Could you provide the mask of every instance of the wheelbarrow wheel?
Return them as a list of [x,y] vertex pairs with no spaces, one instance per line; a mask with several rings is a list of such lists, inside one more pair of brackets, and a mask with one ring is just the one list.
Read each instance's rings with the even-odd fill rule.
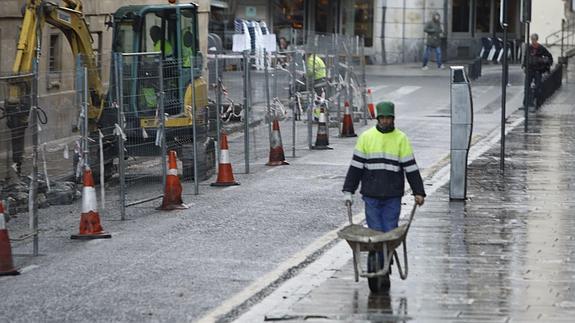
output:
[[[390,283],[389,272],[387,274],[380,276],[368,278],[368,283],[371,293],[378,293],[387,292],[390,287]],[[373,252],[369,252],[368,257],[367,268],[369,273],[377,272],[382,269],[383,265],[383,260],[378,259],[380,258],[379,253],[371,251]]]

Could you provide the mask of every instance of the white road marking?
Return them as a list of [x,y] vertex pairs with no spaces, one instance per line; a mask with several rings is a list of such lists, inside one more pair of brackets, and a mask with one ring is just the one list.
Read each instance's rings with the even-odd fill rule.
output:
[[375,86],[368,86],[368,89],[371,89],[372,95],[376,94],[374,93],[381,90],[389,86],[387,85],[379,85]]
[[240,186],[238,185],[234,185],[227,187],[223,189],[223,191],[227,191],[236,189]]
[[33,270],[37,268],[40,268],[40,266],[36,265],[31,265],[27,266],[19,270],[20,274],[23,274]]
[[422,88],[419,86],[403,86],[391,92],[386,94],[385,92],[383,95],[378,95],[378,98],[381,98],[381,100],[376,100],[379,101],[383,100],[388,101],[397,101],[397,100],[418,90]]
[[274,167],[273,167],[267,170],[266,173],[270,173],[278,169],[278,167],[276,166]]

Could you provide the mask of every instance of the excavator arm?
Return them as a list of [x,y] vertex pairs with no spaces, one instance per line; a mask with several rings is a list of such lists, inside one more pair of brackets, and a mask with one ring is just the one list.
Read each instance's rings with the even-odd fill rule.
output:
[[[88,72],[88,87],[90,94],[88,98],[89,105],[88,116],[92,128],[102,115],[105,93],[96,65],[96,59],[92,46],[93,40],[82,10],[82,0],[63,0],[64,6],[42,0],[27,0],[24,10],[24,17],[12,71],[16,75],[27,74],[32,72],[34,60],[41,48],[41,34],[44,24],[47,23],[57,28],[65,35],[74,56],[81,55],[83,62]],[[31,80],[20,78],[9,84],[6,103],[7,125],[11,129],[13,158],[19,173],[21,165],[24,148],[24,139],[25,131],[28,125],[28,116],[30,108],[30,98]]]

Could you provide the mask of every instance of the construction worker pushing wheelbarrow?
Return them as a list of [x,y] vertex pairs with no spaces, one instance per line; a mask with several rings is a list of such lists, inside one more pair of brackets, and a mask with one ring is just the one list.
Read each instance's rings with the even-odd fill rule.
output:
[[[349,242],[354,254],[354,265],[356,282],[359,276],[368,278],[370,290],[374,292],[388,291],[390,286],[389,276],[392,259],[395,255],[399,273],[402,279],[407,278],[407,265],[405,237],[417,206],[423,205],[426,196],[421,176],[413,154],[412,146],[407,136],[394,126],[395,111],[393,102],[382,102],[376,105],[376,126],[364,132],[359,136],[343,188],[344,199],[348,209],[350,225],[339,232],[339,236]],[[361,182],[362,199],[365,203],[365,214],[368,228],[352,224],[351,209],[354,193]],[[415,197],[415,203],[408,223],[398,227],[401,205],[401,199],[404,194],[405,176]],[[405,271],[402,271],[395,249],[403,243],[404,249]],[[367,272],[363,271],[359,263],[361,251],[367,252]]]

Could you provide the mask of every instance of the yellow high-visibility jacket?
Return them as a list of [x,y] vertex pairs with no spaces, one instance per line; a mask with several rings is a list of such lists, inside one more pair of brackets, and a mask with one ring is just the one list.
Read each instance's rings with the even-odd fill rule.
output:
[[423,182],[413,154],[412,147],[407,137],[401,130],[397,129],[387,133],[381,132],[374,126],[360,135],[356,144],[352,160],[343,187],[343,191],[354,193],[361,182],[361,195],[376,198],[401,197],[404,193],[404,182],[406,177],[414,194],[425,196]]
[[306,61],[306,74],[308,78],[312,78],[314,80],[318,80],[326,77],[326,67],[324,61],[318,56],[314,54],[310,54]]

